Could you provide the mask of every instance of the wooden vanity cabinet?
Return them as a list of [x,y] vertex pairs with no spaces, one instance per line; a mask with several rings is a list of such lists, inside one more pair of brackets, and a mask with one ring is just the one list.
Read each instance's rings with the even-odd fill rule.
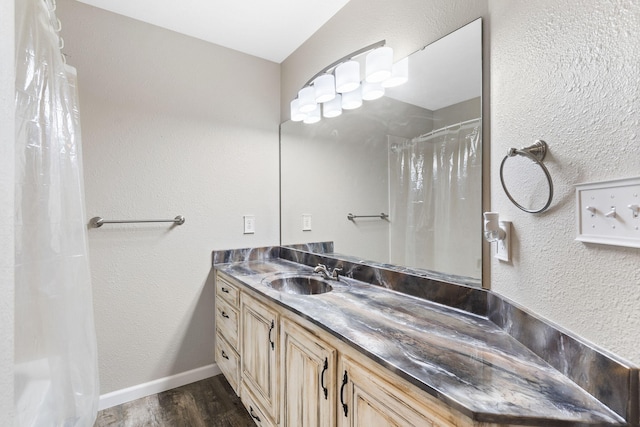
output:
[[[387,426],[492,427],[496,425],[476,422],[413,385],[312,323],[275,304],[267,301],[237,282],[218,272],[216,276],[216,316],[217,330],[216,359],[221,370],[239,396],[257,425],[276,427],[383,427]],[[234,322],[221,315],[234,310],[239,313],[237,325],[238,349],[232,347]]]

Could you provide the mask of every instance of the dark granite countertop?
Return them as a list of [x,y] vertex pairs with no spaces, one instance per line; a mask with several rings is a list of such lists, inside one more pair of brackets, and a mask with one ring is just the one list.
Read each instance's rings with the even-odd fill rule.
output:
[[485,317],[354,280],[341,277],[339,282],[331,281],[334,291],[318,295],[305,296],[276,291],[265,284],[269,280],[287,272],[313,273],[310,267],[280,259],[215,265],[217,269],[237,279],[259,294],[307,319],[346,343],[445,403],[477,421],[510,424],[549,426],[627,425],[622,418]]

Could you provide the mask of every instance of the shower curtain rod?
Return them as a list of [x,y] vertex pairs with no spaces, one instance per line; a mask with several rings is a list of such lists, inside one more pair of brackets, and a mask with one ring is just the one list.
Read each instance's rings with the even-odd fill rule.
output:
[[427,138],[435,134],[449,129],[455,127],[460,126],[471,123],[482,119],[480,118],[474,118],[476,119],[472,119],[464,121],[454,124],[443,127],[439,129],[433,130],[412,139],[413,142],[417,142],[419,140],[423,138]]

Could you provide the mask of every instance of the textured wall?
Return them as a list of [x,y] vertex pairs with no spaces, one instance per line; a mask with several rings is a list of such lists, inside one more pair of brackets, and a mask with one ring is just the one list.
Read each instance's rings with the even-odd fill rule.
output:
[[[114,219],[186,217],[186,224],[171,229],[165,224],[109,225],[89,230],[89,239],[102,394],[214,363],[214,291],[210,274],[211,250],[278,244],[278,173],[279,65],[184,36],[70,0],[58,1],[68,61],[78,68],[88,218],[95,216]],[[242,215],[255,214],[257,231],[254,235],[243,235]]]
[[0,6],[0,55],[3,59],[0,66],[0,207],[0,276],[0,343],[0,411],[2,422],[12,426],[14,422],[13,369],[14,302],[14,227],[13,222],[14,200],[14,148],[15,144],[14,117],[14,45],[15,41],[14,28],[14,1],[1,1]]
[[[640,250],[589,244],[574,241],[576,233],[574,183],[639,176],[640,154],[638,132],[640,128],[640,3],[628,0],[595,2],[571,0],[505,1],[491,0],[490,5],[491,61],[491,170],[491,208],[513,222],[515,234],[512,263],[507,264],[492,260],[491,289],[611,351],[640,365]],[[544,214],[532,215],[520,211],[508,201],[501,187],[498,172],[500,163],[508,148],[527,145],[539,138],[548,141],[551,152],[546,161],[554,180],[556,192],[552,208]]]

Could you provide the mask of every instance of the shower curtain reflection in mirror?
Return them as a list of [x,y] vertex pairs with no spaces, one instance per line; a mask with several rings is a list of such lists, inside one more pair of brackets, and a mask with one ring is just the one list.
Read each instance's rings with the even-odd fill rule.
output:
[[96,418],[98,399],[97,355],[86,234],[79,115],[75,71],[65,65],[60,50],[61,41],[57,33],[60,29],[53,0],[21,0],[16,3],[16,155],[15,254],[15,401],[18,426],[92,426]]
[[481,205],[481,195],[476,184],[482,180],[481,149],[481,119],[474,119],[411,139],[389,136],[389,172],[391,217],[393,221],[390,227],[390,263],[411,266],[463,276],[481,277],[481,262],[476,252],[481,243],[478,231],[481,227],[477,207]]

